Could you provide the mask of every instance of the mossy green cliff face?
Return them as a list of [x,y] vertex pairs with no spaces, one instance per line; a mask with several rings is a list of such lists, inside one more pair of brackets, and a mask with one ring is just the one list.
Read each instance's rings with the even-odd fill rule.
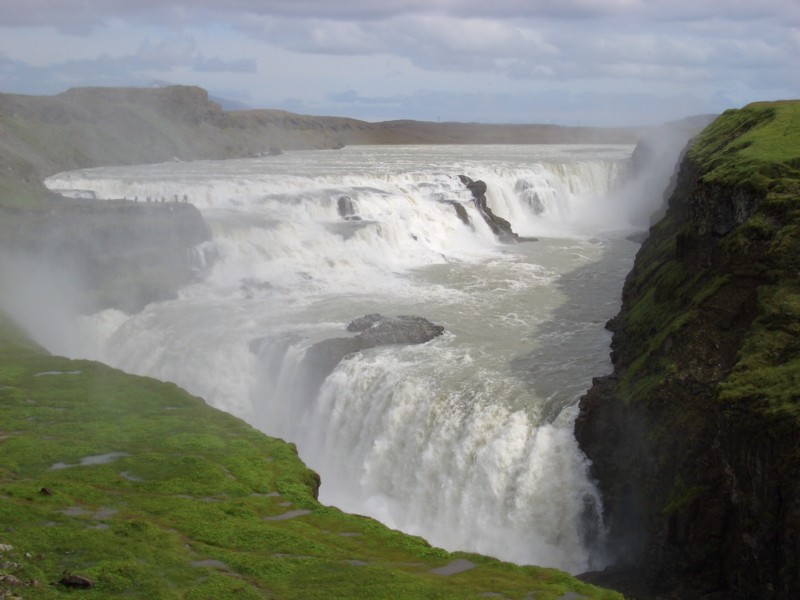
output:
[[622,312],[611,321],[613,374],[596,380],[582,402],[575,435],[593,463],[593,472],[603,492],[612,547],[620,562],[644,574],[652,593],[677,592],[681,597],[758,598],[800,598],[800,317],[800,102],[757,103],[722,115],[694,140],[681,163],[666,215],[650,232],[624,285]]
[[[214,409],[171,384],[129,375],[97,363],[51,356],[31,342],[0,313],[0,598],[48,599],[79,595],[87,599],[127,598],[219,600],[229,598],[323,599],[382,598],[466,599],[487,597],[548,599],[573,598],[622,600],[618,593],[593,587],[556,570],[512,565],[479,555],[445,552],[416,537],[388,529],[372,519],[347,514],[316,502],[319,477],[302,464],[292,444],[265,436],[238,419]],[[76,591],[68,583],[92,585]]]

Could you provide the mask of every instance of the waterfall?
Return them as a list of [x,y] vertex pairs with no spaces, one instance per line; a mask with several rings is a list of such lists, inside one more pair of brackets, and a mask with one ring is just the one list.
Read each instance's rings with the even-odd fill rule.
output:
[[[296,442],[302,458],[322,476],[321,500],[383,521],[448,548],[480,552],[516,562],[552,566],[576,572],[605,565],[597,550],[603,534],[600,499],[587,477],[587,465],[571,433],[579,394],[608,367],[608,335],[602,324],[615,313],[622,281],[637,247],[624,239],[631,227],[627,206],[618,205],[615,195],[627,178],[630,146],[363,147],[290,153],[260,159],[92,169],[55,175],[46,182],[53,189],[90,190],[99,198],[195,203],[213,230],[213,239],[198,250],[208,261],[205,277],[169,301],[149,305],[139,314],[126,316],[110,310],[90,317],[103,341],[101,359],[128,371],[173,381],[266,432]],[[418,346],[387,346],[358,352],[340,362],[321,384],[312,381],[303,359],[309,347],[323,339],[348,336],[344,326],[354,317],[375,313],[422,315],[447,329],[442,337]],[[488,205],[523,235],[540,237],[540,242],[501,246],[475,208],[458,174],[486,181]],[[453,205],[464,207],[466,224]]]

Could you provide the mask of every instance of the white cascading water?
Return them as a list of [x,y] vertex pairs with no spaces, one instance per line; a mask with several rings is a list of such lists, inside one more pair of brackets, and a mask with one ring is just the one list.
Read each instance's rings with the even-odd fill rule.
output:
[[[394,527],[423,536],[436,545],[578,572],[603,566],[601,505],[572,432],[577,400],[593,377],[608,371],[608,335],[602,324],[617,311],[619,290],[636,248],[624,235],[641,224],[626,221],[628,200],[619,190],[626,177],[631,146],[434,146],[426,147],[354,147],[336,151],[308,151],[257,159],[96,169],[59,174],[46,181],[52,189],[92,190],[99,198],[182,201],[184,196],[203,212],[214,238],[198,249],[198,262],[206,264],[199,281],[183,290],[177,300],[151,304],[134,316],[108,310],[83,321],[87,340],[81,353],[133,372],[173,381],[270,434],[297,442],[302,458],[322,476],[321,500],[352,512],[371,515]],[[374,313],[420,315],[446,327],[446,334],[424,345],[379,347],[345,358],[318,388],[309,389],[302,359],[307,348],[321,339],[346,336],[345,325],[357,316]],[[458,174],[488,183],[488,205],[522,236],[540,236],[540,241],[500,246],[478,213]],[[349,196],[356,218],[344,219],[337,210],[340,197]],[[472,224],[461,223],[452,202],[465,207]]]

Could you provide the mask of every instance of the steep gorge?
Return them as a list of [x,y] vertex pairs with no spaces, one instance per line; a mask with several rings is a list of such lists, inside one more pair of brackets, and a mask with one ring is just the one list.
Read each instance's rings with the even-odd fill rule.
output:
[[797,451],[800,432],[800,169],[800,102],[754,104],[722,115],[693,142],[679,167],[665,216],[650,230],[624,286],[622,311],[611,321],[613,374],[597,379],[583,400],[574,432],[593,465],[593,473],[603,493],[610,533],[609,548],[624,571],[621,588],[643,579],[645,591],[636,597],[727,598],[794,598],[800,594],[800,456]]

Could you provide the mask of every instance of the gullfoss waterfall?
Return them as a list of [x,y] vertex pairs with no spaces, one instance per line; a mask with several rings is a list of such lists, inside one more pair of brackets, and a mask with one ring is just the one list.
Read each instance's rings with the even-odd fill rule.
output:
[[[608,372],[608,334],[602,325],[617,311],[620,289],[637,247],[625,237],[643,224],[630,219],[643,211],[625,190],[631,146],[420,146],[416,147],[349,147],[341,150],[298,152],[256,159],[95,169],[59,174],[46,182],[55,190],[90,190],[96,197],[195,203],[212,229],[214,238],[196,249],[199,279],[173,300],[151,304],[134,316],[111,310],[82,319],[84,342],[77,354],[97,358],[128,371],[172,381],[268,433],[295,442],[304,461],[322,475],[320,501],[372,517],[446,548],[479,552],[515,562],[552,566],[574,572],[603,567],[601,502],[587,475],[587,464],[572,434],[577,400],[595,376]],[[445,328],[444,334],[424,344],[383,346],[357,351],[337,363],[331,372],[311,373],[305,356],[321,340],[349,336],[344,327],[355,318],[372,313],[422,316]],[[459,175],[487,182],[487,205],[523,236],[537,236],[539,241],[500,245],[474,204]]]

